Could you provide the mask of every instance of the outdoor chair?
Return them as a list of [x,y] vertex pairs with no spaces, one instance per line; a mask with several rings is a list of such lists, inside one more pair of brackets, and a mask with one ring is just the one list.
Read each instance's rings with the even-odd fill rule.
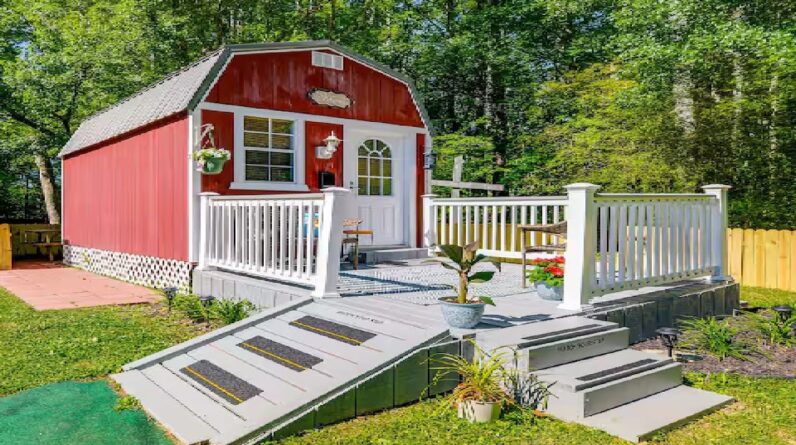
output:
[[566,243],[535,245],[528,246],[526,240],[528,232],[532,237],[535,232],[556,236],[556,240],[562,240],[567,232],[567,221],[551,224],[525,224],[516,226],[520,231],[522,262],[522,287],[525,288],[527,284],[526,274],[527,264],[527,253],[558,253],[566,251]]
[[370,235],[372,245],[373,241],[374,231],[367,229],[360,229],[359,226],[363,221],[360,219],[349,218],[351,219],[345,219],[342,224],[344,229],[343,231],[344,237],[342,241],[342,248],[341,253],[345,253],[346,246],[350,246],[348,256],[349,260],[353,265],[354,270],[358,270],[359,260],[359,239],[360,235]]

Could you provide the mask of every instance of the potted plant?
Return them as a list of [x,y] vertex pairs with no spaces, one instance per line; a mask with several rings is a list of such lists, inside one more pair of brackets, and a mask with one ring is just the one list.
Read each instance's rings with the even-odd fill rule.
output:
[[210,175],[219,174],[223,169],[224,163],[230,159],[230,153],[227,149],[210,147],[212,148],[203,148],[194,152],[193,153],[193,158],[196,162],[197,170],[205,174]]
[[453,287],[457,292],[457,296],[443,297],[439,299],[443,316],[448,324],[452,327],[469,329],[474,327],[480,322],[486,304],[494,305],[492,299],[485,296],[469,297],[469,284],[474,283],[482,283],[491,280],[494,275],[495,271],[481,271],[470,274],[474,265],[483,262],[490,262],[500,271],[500,262],[493,258],[477,253],[477,241],[463,247],[456,245],[444,245],[438,246],[444,258],[434,258],[427,261],[439,261],[442,266],[457,273],[459,285]]
[[541,258],[532,260],[530,264],[533,266],[527,273],[527,277],[534,285],[538,296],[543,299],[561,301],[563,294],[564,272],[564,266],[565,260],[563,256],[551,258]]
[[200,141],[202,141],[202,148],[193,152],[192,157],[196,164],[197,170],[204,174],[211,175],[219,174],[223,169],[224,164],[230,159],[230,152],[223,148],[217,148],[215,144],[214,135],[214,128],[212,124],[204,124],[201,129]]
[[443,377],[454,373],[460,375],[460,382],[454,389],[448,399],[453,407],[457,409],[458,416],[475,423],[491,422],[498,419],[503,405],[512,402],[511,398],[504,385],[505,366],[506,360],[502,354],[486,354],[470,339],[477,356],[470,360],[458,354],[439,354],[434,357],[432,369],[437,371],[433,384],[437,383]]

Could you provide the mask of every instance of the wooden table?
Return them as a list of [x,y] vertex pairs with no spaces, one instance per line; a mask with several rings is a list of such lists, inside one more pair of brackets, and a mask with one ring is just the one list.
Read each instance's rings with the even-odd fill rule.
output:
[[[27,229],[22,232],[23,238],[26,243],[28,242],[28,234],[33,234],[36,238],[36,242],[30,243],[35,246],[40,247],[45,250],[51,262],[54,260],[55,249],[62,246],[62,242],[53,242],[53,240],[56,236],[60,236],[61,230],[59,229]],[[44,241],[42,243],[42,237]]]

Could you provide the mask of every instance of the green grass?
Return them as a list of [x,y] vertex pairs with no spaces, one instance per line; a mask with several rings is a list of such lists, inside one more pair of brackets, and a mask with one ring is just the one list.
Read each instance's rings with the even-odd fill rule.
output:
[[179,313],[168,314],[158,305],[109,306],[83,309],[48,311],[35,311],[11,294],[0,288],[0,396],[49,383],[73,379],[93,379],[119,370],[123,364],[191,338],[202,331],[202,327],[185,320]]
[[[421,403],[328,427],[319,431],[278,441],[279,445],[362,445],[425,444],[433,445],[498,444],[568,445],[583,444],[628,444],[605,433],[578,425],[543,417],[531,425],[525,417],[516,412],[510,413],[498,422],[486,425],[476,425],[457,419],[451,411],[439,412],[439,404],[436,400]],[[656,437],[654,441],[673,445],[728,444],[793,445],[796,431],[796,380],[760,379],[722,375],[707,378],[699,374],[688,374],[689,382],[696,387],[734,396],[737,402],[722,410],[705,417],[680,429]]]
[[742,286],[740,299],[748,301],[750,306],[765,307],[769,307],[781,304],[787,304],[796,307],[796,292],[785,291],[781,290]]

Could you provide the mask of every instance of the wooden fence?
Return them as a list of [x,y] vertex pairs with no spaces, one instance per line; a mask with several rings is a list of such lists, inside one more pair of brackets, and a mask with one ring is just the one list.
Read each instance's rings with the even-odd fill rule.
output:
[[744,285],[751,286],[785,290],[796,291],[796,231],[788,230],[735,229],[728,229],[728,246],[729,274],[737,281]]

